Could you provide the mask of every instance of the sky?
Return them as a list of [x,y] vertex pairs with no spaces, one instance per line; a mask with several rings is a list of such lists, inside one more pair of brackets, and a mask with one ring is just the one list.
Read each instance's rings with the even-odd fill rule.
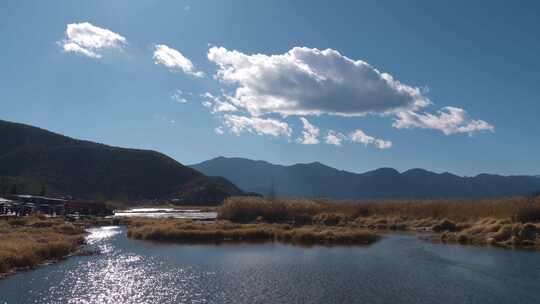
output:
[[472,176],[481,173],[514,174],[540,174],[540,56],[540,3],[501,1],[242,1],[128,1],[8,1],[0,2],[0,119],[30,124],[69,136],[117,146],[157,150],[184,164],[194,164],[217,156],[242,157],[284,164],[319,162],[344,170],[362,172],[382,167],[392,167],[401,171],[414,168]]

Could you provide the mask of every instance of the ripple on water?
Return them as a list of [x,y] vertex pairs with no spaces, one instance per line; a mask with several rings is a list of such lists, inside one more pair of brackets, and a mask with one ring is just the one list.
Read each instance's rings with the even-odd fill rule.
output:
[[540,292],[538,288],[540,257],[537,253],[423,243],[408,235],[392,235],[371,246],[365,247],[344,246],[307,248],[273,243],[250,245],[189,245],[167,244],[138,241],[126,238],[125,228],[105,227],[90,231],[89,238],[93,239],[94,245],[102,249],[102,254],[77,257],[29,272],[21,273],[0,281],[0,303],[145,303],[240,303],[244,304],[267,303],[277,304],[308,303],[340,304],[345,303],[397,303],[416,304],[439,303],[538,303]]
[[159,261],[150,256],[143,256],[122,250],[105,243],[100,245],[99,242],[110,238],[122,232],[118,227],[103,227],[89,230],[90,234],[88,238],[102,249],[100,255],[91,257],[87,260],[79,262],[77,266],[70,269],[57,284],[53,284],[35,303],[119,303],[205,303],[207,299],[203,298],[203,290],[193,283],[205,274],[197,273],[190,268],[168,268]]

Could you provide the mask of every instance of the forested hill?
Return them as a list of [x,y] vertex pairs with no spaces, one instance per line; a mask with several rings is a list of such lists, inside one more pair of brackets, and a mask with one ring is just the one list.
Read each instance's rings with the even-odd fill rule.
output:
[[194,169],[185,166],[165,155],[155,151],[120,148],[71,138],[32,126],[0,120],[0,178],[12,185],[0,187],[0,192],[13,191],[13,183],[20,184],[19,189],[24,186],[32,185],[32,189],[45,187],[47,192],[54,194],[66,194],[82,198],[103,199],[120,199],[127,200],[140,199],[181,198],[197,203],[214,203],[228,196],[242,194],[234,184],[223,178],[208,177]]

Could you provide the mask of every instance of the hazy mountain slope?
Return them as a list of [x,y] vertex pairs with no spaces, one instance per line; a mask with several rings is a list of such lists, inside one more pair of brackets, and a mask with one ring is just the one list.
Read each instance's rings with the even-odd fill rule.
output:
[[253,191],[266,195],[270,194],[272,187],[276,195],[296,197],[326,197],[342,199],[389,198],[456,198],[524,195],[540,189],[540,179],[529,176],[505,176],[481,174],[474,177],[462,177],[449,173],[436,173],[421,169],[412,169],[401,173],[391,168],[383,168],[359,174],[338,170],[319,163],[299,164],[288,166],[277,165],[262,161],[255,161],[247,159],[218,157],[192,166],[194,168],[210,176],[222,176],[230,180],[245,191]]
[[[216,188],[225,196],[242,193],[239,189],[227,180],[208,177],[193,169],[182,165],[174,160],[160,153],[153,151],[120,148],[84,141],[77,140],[34,127],[4,121],[0,121],[0,136],[2,143],[0,150],[0,176],[20,177],[44,184],[53,192],[88,198],[117,198],[126,199],[179,197],[190,194],[192,199],[204,202],[204,196],[209,195],[208,199],[218,199]],[[195,189],[198,196],[193,195]],[[206,186],[209,191],[205,193]]]

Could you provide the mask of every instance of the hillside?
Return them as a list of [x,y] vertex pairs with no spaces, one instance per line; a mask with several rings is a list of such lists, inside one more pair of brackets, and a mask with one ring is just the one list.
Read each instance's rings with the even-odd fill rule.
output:
[[102,199],[133,199],[188,198],[194,203],[215,203],[228,196],[242,194],[237,187],[225,179],[208,177],[193,169],[185,166],[165,155],[154,151],[119,148],[91,142],[74,139],[31,126],[4,121],[0,121],[0,137],[2,141],[0,148],[0,176],[5,176],[4,181],[24,180],[29,184],[39,184],[44,186],[49,193],[69,195],[83,198]]
[[297,164],[289,166],[277,165],[262,161],[255,161],[247,159],[218,157],[214,159],[190,166],[210,176],[221,176],[230,180],[243,190],[256,192],[267,195],[273,191],[277,196],[296,197],[325,197],[339,199],[396,198],[468,198],[525,195],[540,189],[540,179],[530,176],[506,176],[483,174],[472,177],[463,177],[448,173],[439,174],[422,169],[412,169],[401,173],[391,168],[383,168],[359,174],[335,169],[317,162],[306,164]]

